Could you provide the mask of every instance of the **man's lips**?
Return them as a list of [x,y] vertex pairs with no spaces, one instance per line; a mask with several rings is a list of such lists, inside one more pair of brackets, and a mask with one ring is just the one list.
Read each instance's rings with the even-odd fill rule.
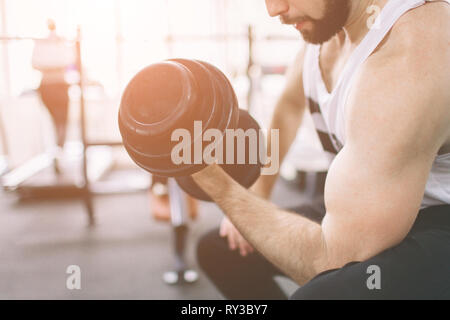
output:
[[301,30],[307,25],[307,23],[312,21],[311,19],[305,18],[290,19],[286,17],[280,17],[280,20],[282,24],[287,25],[291,25],[300,31]]
[[294,24],[295,28],[300,31],[301,30],[303,29],[307,22],[305,19],[304,21],[298,22]]

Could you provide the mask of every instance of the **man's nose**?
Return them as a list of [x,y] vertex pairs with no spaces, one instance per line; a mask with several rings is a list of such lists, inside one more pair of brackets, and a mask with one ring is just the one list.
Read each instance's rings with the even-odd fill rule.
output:
[[287,12],[289,9],[288,1],[286,0],[266,0],[266,4],[267,10],[269,14],[271,17],[275,17],[283,14]]

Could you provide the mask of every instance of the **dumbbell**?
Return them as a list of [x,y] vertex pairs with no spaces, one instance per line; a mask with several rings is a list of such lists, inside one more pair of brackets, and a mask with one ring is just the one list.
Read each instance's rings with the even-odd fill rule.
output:
[[[172,151],[180,141],[172,141],[172,133],[177,129],[182,129],[190,134],[189,149],[193,159],[199,145],[203,151],[212,141],[204,141],[203,134],[209,129],[218,129],[221,134],[220,146],[223,151],[223,162],[222,167],[232,178],[248,189],[260,176],[262,166],[259,155],[256,162],[250,163],[249,140],[246,140],[245,151],[245,160],[243,164],[237,164],[237,142],[234,143],[234,164],[226,163],[226,154],[232,150],[226,150],[227,140],[226,129],[252,129],[259,134],[260,126],[246,111],[239,109],[235,93],[228,79],[219,69],[206,62],[183,59],[172,59],[148,66],[135,75],[127,86],[122,96],[119,112],[119,127],[125,148],[132,159],[137,165],[154,175],[166,177],[173,177],[185,192],[198,199],[211,201],[210,197],[196,185],[190,175],[199,171],[207,166],[202,154],[200,161],[177,164],[172,159]],[[261,154],[264,143],[259,143],[260,135],[257,134],[257,154]],[[200,120],[202,130],[200,134],[193,124]]]

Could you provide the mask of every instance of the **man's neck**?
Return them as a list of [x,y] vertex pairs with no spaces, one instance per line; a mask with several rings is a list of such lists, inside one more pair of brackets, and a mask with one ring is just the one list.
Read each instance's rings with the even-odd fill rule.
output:
[[339,35],[339,39],[342,45],[346,44],[351,46],[359,44],[360,42],[369,31],[368,21],[373,15],[377,13],[376,11],[371,11],[368,14],[367,10],[370,6],[374,6],[378,7],[380,12],[389,0],[353,0],[352,3],[352,7],[350,13],[349,18],[343,30]]

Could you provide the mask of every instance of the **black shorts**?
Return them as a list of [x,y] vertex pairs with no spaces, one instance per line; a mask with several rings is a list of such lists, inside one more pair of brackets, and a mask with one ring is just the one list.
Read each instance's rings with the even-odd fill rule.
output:
[[290,299],[450,299],[450,205],[426,208],[420,212],[412,228],[404,240],[398,245],[387,250],[364,262],[353,262],[339,269],[327,271],[317,276],[294,294]]
[[[366,261],[349,263],[342,268],[321,273],[293,294],[290,299],[450,299],[450,205],[436,206],[421,210],[412,228],[404,240],[399,244]],[[283,299],[287,297],[274,280],[275,276],[284,274],[257,253],[243,259],[236,251],[229,250],[225,239],[219,237],[218,230],[214,230],[202,238],[198,246],[198,261],[203,270],[226,299]],[[305,212],[304,208],[294,211]],[[314,214],[307,214],[312,219]]]

